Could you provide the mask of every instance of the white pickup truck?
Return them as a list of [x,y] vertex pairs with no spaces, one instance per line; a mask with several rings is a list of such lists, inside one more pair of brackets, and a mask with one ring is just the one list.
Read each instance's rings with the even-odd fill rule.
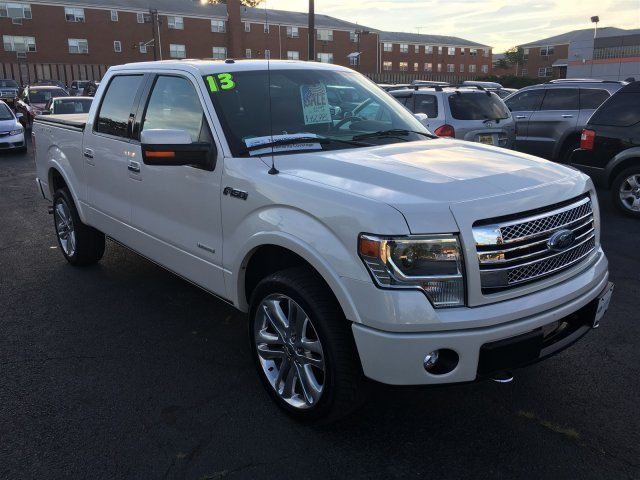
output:
[[[108,69],[87,115],[37,117],[33,127],[38,189],[50,202],[60,249],[71,265],[87,265],[101,260],[106,236],[183,277],[248,314],[249,335],[259,375],[276,403],[297,418],[310,421],[333,420],[356,408],[365,396],[367,379],[394,385],[427,385],[506,377],[505,371],[538,361],[565,348],[599,323],[609,303],[613,286],[608,280],[608,263],[600,245],[600,220],[596,193],[589,178],[577,171],[538,158],[472,142],[435,138],[407,109],[366,78],[344,67],[305,62],[228,61],[172,61],[131,64]],[[329,104],[327,91],[348,90],[351,106]]]

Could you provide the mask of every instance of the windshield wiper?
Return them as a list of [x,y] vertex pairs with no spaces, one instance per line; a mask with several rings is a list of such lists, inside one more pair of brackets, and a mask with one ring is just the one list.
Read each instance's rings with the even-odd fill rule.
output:
[[411,130],[401,129],[390,129],[386,130],[362,134],[356,135],[351,138],[355,141],[370,138],[393,137],[399,137],[406,136],[412,133],[425,136],[429,138],[438,138],[437,136],[424,132]]

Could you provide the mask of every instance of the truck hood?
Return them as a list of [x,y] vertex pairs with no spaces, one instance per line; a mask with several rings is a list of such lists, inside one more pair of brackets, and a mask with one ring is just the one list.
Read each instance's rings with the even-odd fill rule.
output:
[[441,231],[457,231],[458,227],[452,213],[454,204],[463,203],[478,211],[477,218],[486,218],[535,208],[564,200],[575,191],[585,191],[585,177],[575,170],[532,156],[505,149],[449,139],[437,139],[346,150],[287,155],[275,157],[275,165],[281,172],[324,184],[331,187],[349,191],[392,206],[403,214],[412,233],[427,233],[436,228]]

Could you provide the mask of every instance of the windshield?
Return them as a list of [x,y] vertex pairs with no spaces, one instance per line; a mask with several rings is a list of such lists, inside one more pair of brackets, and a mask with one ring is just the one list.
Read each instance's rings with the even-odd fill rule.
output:
[[9,88],[18,89],[19,87],[17,83],[13,80],[0,80],[0,87],[3,88]]
[[479,93],[473,92],[457,92],[449,97],[449,104],[453,118],[460,120],[485,120],[489,119],[493,120],[510,118],[510,113],[505,104],[493,93],[488,94],[484,92]]
[[[255,154],[256,146],[270,142],[287,143],[287,148],[267,150],[269,154],[306,150],[320,150],[353,148],[380,144],[422,140],[428,132],[424,126],[400,104],[370,81],[357,73],[333,70],[274,69],[270,71],[264,70],[227,73],[204,76],[205,83],[209,89],[211,98],[234,156],[243,156]],[[363,141],[356,137],[377,132],[382,134],[369,136]],[[317,142],[310,142],[314,137],[322,140]]]
[[14,118],[12,113],[5,103],[0,103],[0,121],[6,120],[10,120]]
[[41,90],[35,89],[31,89],[29,92],[30,101],[37,104],[40,103],[46,103],[50,99],[54,97],[68,96],[68,93],[61,89],[45,89]]

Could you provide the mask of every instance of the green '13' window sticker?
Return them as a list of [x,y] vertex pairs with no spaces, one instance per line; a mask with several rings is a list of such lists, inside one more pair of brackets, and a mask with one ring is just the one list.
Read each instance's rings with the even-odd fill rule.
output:
[[217,92],[221,90],[230,90],[236,87],[232,74],[228,73],[222,73],[220,74],[207,76],[206,78],[209,88],[211,92]]

